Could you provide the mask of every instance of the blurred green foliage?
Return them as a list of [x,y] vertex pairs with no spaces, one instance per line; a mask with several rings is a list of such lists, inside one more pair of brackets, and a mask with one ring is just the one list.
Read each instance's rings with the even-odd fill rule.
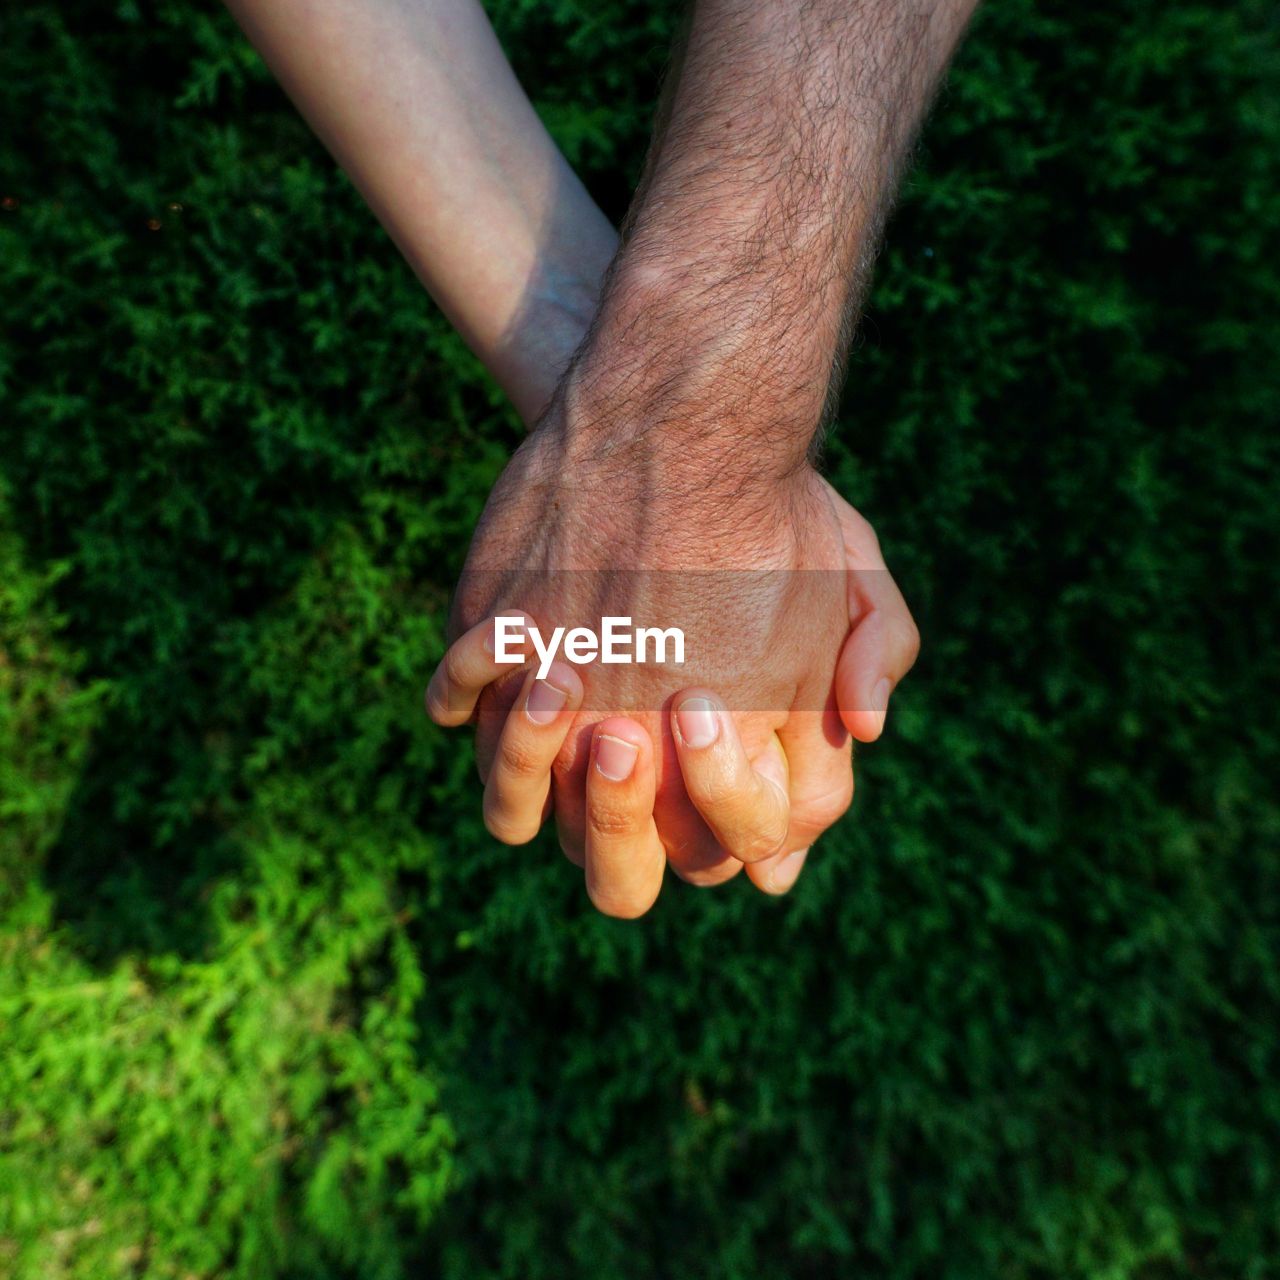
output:
[[[519,432],[516,421],[221,11],[169,0],[8,5],[0,23],[0,1110],[0,1272],[17,1280],[667,1277],[1248,1278],[1280,1272],[1280,800],[1277,478],[1280,473],[1280,31],[1264,0],[990,5],[961,53],[891,227],[828,461],[834,481],[875,523],[925,633],[925,656],[895,702],[893,732],[861,757],[854,813],[821,844],[790,900],[671,884],[642,924],[599,919],[551,840],[510,851],[484,836],[466,741],[427,725],[418,705],[470,527]],[[494,19],[542,113],[611,215],[620,216],[638,170],[675,7],[632,0],[493,0]]]

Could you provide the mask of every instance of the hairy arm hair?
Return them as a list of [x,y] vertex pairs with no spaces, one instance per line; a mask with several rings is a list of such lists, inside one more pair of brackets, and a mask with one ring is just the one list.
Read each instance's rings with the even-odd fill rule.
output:
[[638,442],[713,465],[730,480],[782,474],[804,463],[832,402],[886,216],[917,130],[977,0],[697,0],[671,68],[644,174],[623,229],[623,243],[606,279],[602,306],[567,376],[572,412],[589,447],[610,450]]

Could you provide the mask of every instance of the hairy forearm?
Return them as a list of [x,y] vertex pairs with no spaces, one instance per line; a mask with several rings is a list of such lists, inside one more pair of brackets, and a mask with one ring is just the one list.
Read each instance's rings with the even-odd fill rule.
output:
[[316,132],[354,181],[435,299],[528,419],[542,409],[547,367],[595,311],[599,280],[614,251],[615,235],[545,131],[511,71],[477,0],[227,0],[230,8]]
[[599,438],[647,434],[685,453],[732,469],[745,454],[773,475],[803,462],[847,346],[853,309],[867,276],[884,215],[916,129],[976,0],[698,0],[680,63],[588,350],[580,363],[578,395]]

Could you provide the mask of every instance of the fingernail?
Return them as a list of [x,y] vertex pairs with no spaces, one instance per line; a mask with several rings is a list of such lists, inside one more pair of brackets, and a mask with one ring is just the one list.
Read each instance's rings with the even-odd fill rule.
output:
[[807,847],[788,854],[773,869],[768,879],[769,891],[776,893],[784,893],[792,887],[803,868],[809,850]]
[[624,740],[608,735],[602,735],[597,739],[596,756],[596,767],[603,776],[611,781],[622,782],[630,776],[634,768],[638,754],[637,746]]
[[690,747],[698,749],[707,747],[716,741],[719,733],[719,719],[714,704],[706,698],[694,697],[683,702],[677,710],[677,719],[682,739]]
[[534,681],[526,701],[526,713],[530,721],[537,725],[547,725],[553,722],[565,705],[568,697],[567,692],[550,684],[546,681],[540,679]]
[[887,707],[890,691],[890,682],[888,678],[882,678],[873,689],[871,697],[871,710],[883,716],[887,711]]

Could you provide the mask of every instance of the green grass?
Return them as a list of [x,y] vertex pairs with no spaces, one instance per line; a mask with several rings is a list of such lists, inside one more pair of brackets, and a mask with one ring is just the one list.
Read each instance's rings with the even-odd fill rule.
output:
[[[1266,1280],[1280,1272],[1280,800],[1277,478],[1280,474],[1280,36],[1268,4],[1133,0],[1114,6],[989,5],[961,55],[892,224],[828,460],[833,481],[872,519],[924,632],[924,656],[895,701],[891,734],[859,759],[859,797],[788,900],[671,885],[639,925],[598,918],[551,839],[514,851],[486,838],[466,740],[433,729],[418,709],[470,528],[520,428],[225,17],[209,5],[69,2],[15,6],[0,22],[0,611],[0,1272],[17,1280],[295,1280],[910,1277],[964,1280]],[[495,21],[555,134],[615,218],[637,173],[674,6],[629,0],[494,0]]]

